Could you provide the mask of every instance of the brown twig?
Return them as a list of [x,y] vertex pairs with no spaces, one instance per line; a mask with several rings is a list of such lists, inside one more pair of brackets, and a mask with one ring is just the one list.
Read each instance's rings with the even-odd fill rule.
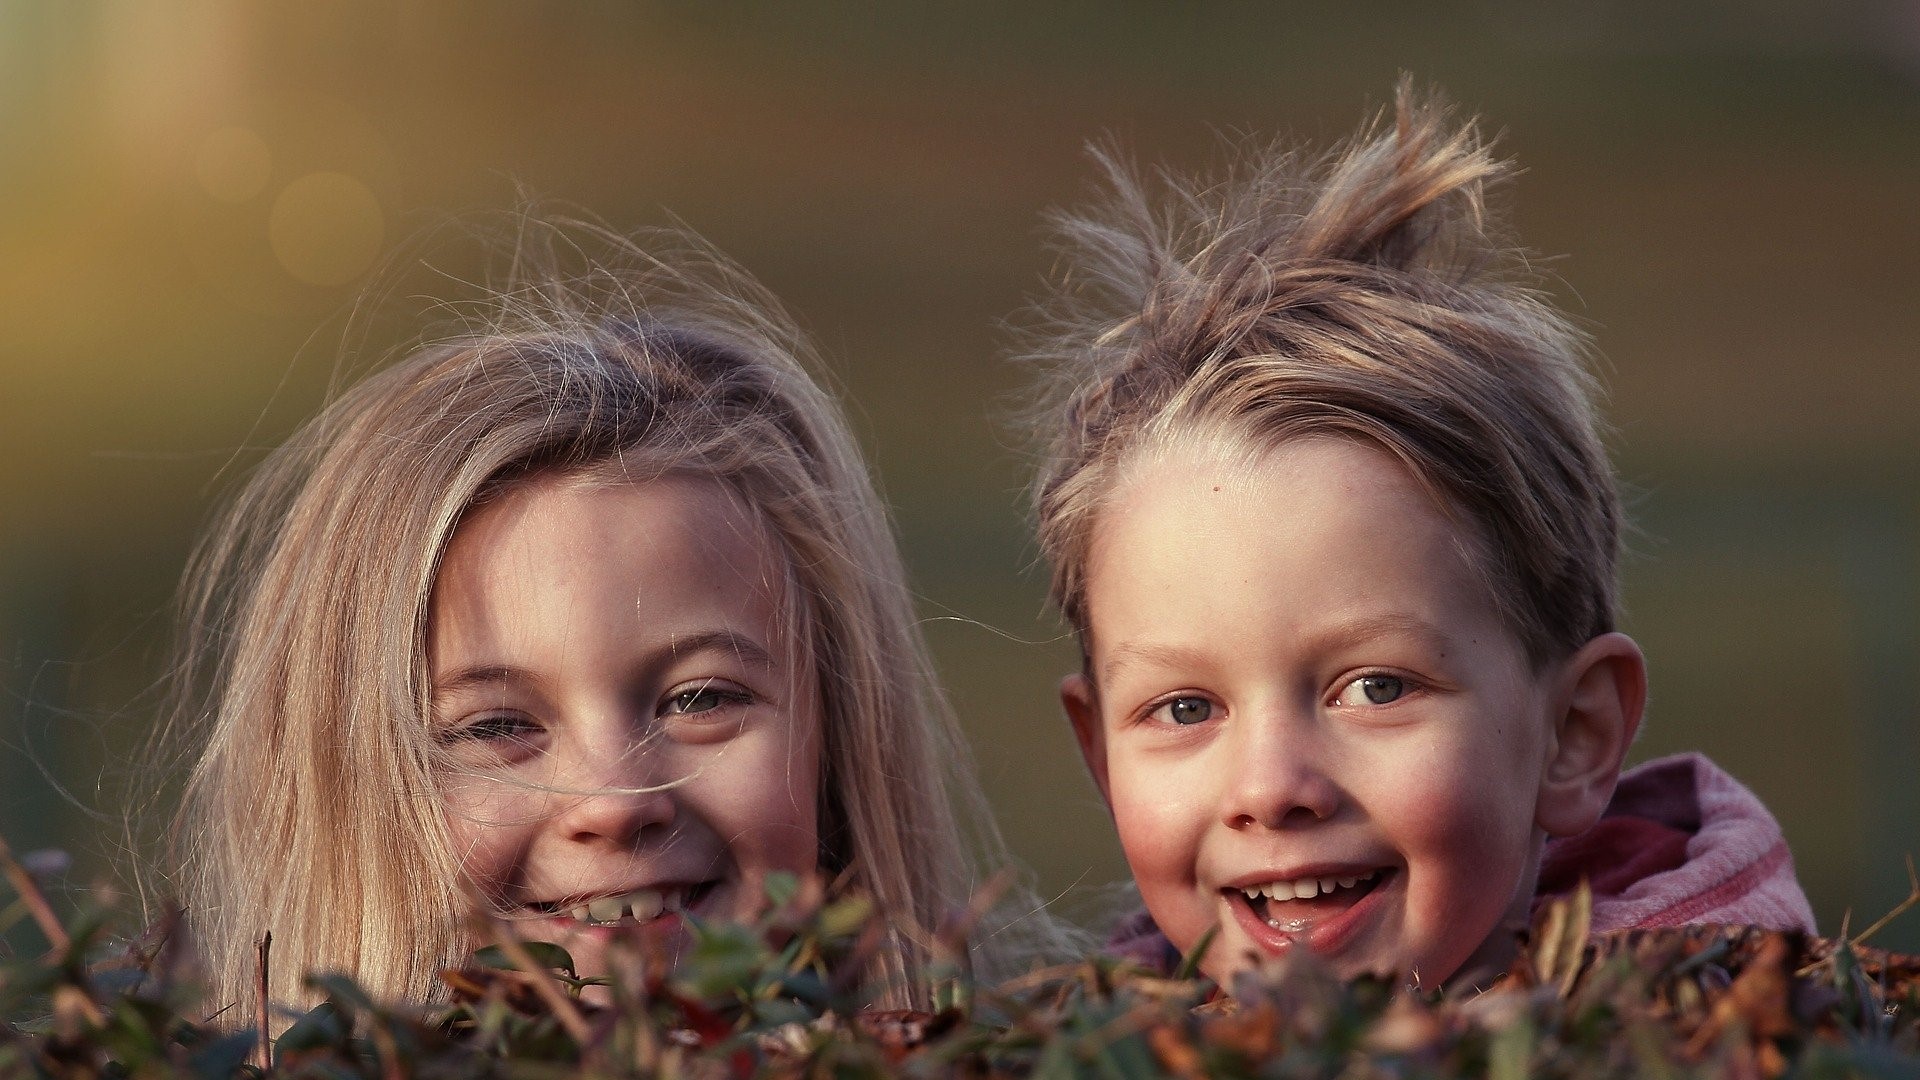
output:
[[273,1045],[269,1024],[270,953],[272,937],[270,930],[265,932],[257,945],[256,994],[256,1016],[258,1036],[253,1055],[253,1064],[264,1074],[272,1068]]
[[556,1018],[584,1051],[591,1041],[592,1031],[576,1005],[561,989],[548,969],[537,962],[518,939],[482,909],[477,909],[477,916],[486,928],[493,941],[520,970],[528,976],[532,988],[553,1012]]
[[53,953],[63,953],[71,946],[71,940],[33,877],[14,857],[4,838],[0,838],[0,870],[18,894],[22,902],[51,945]]
[[1920,873],[1916,873],[1914,858],[1909,853],[1906,860],[1910,884],[1910,891],[1907,897],[1879,919],[1851,939],[1851,944],[1858,945],[1913,908],[1920,905]]

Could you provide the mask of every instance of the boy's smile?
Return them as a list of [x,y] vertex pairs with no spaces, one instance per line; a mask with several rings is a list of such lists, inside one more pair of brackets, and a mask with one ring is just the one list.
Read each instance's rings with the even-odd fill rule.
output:
[[1505,925],[1526,919],[1544,828],[1562,831],[1568,818],[1551,776],[1560,744],[1556,721],[1569,707],[1568,664],[1535,669],[1493,603],[1493,591],[1472,554],[1480,539],[1451,520],[1397,459],[1365,443],[1326,437],[1296,439],[1254,456],[1225,439],[1184,444],[1136,458],[1102,511],[1087,565],[1088,673],[1067,679],[1062,697],[1115,822],[1144,900],[1160,927],[1182,952],[1219,926],[1201,969],[1220,981],[1255,958],[1303,943],[1347,975],[1370,970],[1412,975],[1429,985],[1506,960]]

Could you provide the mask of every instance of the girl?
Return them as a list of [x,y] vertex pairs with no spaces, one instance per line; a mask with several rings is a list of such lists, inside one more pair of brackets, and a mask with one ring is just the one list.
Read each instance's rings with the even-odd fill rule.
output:
[[302,974],[314,968],[347,971],[378,995],[426,998],[436,969],[464,956],[466,896],[477,895],[532,936],[565,944],[588,972],[613,928],[688,912],[721,917],[750,910],[771,871],[844,875],[874,898],[897,932],[872,977],[887,1005],[919,1003],[931,929],[977,885],[956,820],[977,822],[985,856],[1001,854],[930,669],[883,512],[840,413],[808,376],[813,352],[770,295],[706,247],[663,233],[651,253],[596,232],[624,258],[562,274],[556,251],[573,242],[566,226],[524,228],[513,275],[477,327],[425,346],[346,392],[264,463],[199,553],[188,577],[184,670],[200,673],[179,714],[201,746],[176,831],[189,922],[208,965],[214,1004],[252,1006],[256,940],[272,931],[271,1001],[298,1001]]

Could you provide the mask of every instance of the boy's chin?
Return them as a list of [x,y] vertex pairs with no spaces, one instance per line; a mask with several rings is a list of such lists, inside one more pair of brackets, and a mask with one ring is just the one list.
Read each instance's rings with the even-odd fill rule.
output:
[[1452,989],[1483,989],[1492,985],[1509,972],[1519,952],[1524,923],[1515,923],[1498,925],[1481,945],[1443,982],[1446,987]]
[[1364,976],[1381,976],[1421,990],[1480,990],[1491,986],[1507,973],[1519,952],[1519,938],[1516,927],[1501,926],[1463,962],[1436,978],[1432,967],[1408,962],[1357,956],[1323,955],[1301,946],[1277,951],[1246,946],[1222,952],[1214,948],[1199,966],[1199,973],[1230,991],[1241,977],[1256,974],[1274,964],[1286,968],[1300,961],[1347,981]]

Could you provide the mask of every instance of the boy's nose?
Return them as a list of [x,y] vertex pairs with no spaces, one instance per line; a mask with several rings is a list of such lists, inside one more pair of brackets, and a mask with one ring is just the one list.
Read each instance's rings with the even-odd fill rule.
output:
[[651,827],[672,825],[675,815],[674,785],[655,774],[660,771],[650,759],[658,754],[644,745],[628,747],[606,750],[591,766],[577,771],[582,780],[563,794],[555,823],[563,837],[578,842],[608,842],[628,847]]
[[1277,715],[1265,715],[1241,725],[1240,736],[1232,745],[1228,798],[1223,808],[1225,823],[1233,829],[1293,827],[1331,818],[1340,808],[1341,790],[1325,766],[1324,751],[1310,722],[1299,722]]

